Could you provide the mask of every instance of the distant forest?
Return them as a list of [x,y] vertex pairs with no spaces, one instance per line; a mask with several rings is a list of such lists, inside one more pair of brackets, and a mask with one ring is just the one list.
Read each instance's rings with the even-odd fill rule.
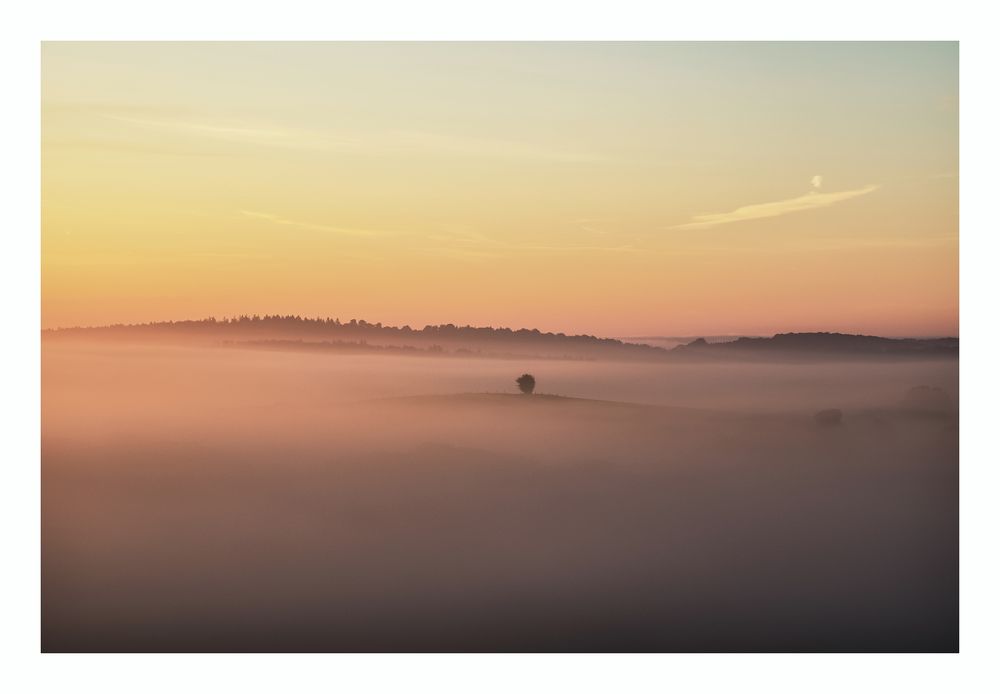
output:
[[43,330],[45,338],[123,339],[127,341],[206,342],[232,347],[421,354],[453,354],[462,356],[645,360],[680,359],[713,359],[905,357],[958,357],[958,338],[908,339],[834,333],[788,333],[758,338],[743,337],[729,342],[708,342],[703,337],[671,349],[590,335],[571,335],[527,329],[462,326],[452,324],[428,325],[419,329],[391,326],[354,319],[344,322],[336,318],[310,318],[293,315],[241,315],[234,318],[191,320]]
[[327,347],[335,346],[364,348],[409,347],[438,352],[455,352],[493,356],[522,356],[527,352],[544,358],[599,358],[612,352],[625,359],[662,359],[669,351],[662,348],[589,335],[570,335],[528,329],[458,326],[453,324],[429,325],[419,329],[391,326],[354,319],[344,322],[336,318],[311,318],[294,315],[241,315],[233,318],[175,321],[138,324],[118,324],[96,328],[63,328],[45,332],[53,336],[72,336],[146,338],[203,338],[215,341],[227,341],[231,347],[237,341],[253,341],[255,347],[263,347],[262,341],[328,341]]

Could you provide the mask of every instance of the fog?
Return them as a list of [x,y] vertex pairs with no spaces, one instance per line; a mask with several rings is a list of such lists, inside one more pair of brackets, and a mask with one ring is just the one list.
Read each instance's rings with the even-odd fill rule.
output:
[[[57,651],[950,651],[958,648],[958,360],[782,363],[647,363],[335,354],[62,340],[42,344],[43,649]],[[922,385],[941,389],[950,404],[923,409],[901,404],[909,388]],[[534,396],[516,395],[515,377],[527,371],[538,379]],[[830,407],[843,411],[841,424],[821,427],[812,415]]]

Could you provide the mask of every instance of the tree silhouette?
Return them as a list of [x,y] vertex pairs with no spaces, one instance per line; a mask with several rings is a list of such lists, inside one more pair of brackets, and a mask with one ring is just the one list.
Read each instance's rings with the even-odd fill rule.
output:
[[530,374],[523,374],[515,381],[523,394],[528,395],[532,394],[535,387],[535,378]]

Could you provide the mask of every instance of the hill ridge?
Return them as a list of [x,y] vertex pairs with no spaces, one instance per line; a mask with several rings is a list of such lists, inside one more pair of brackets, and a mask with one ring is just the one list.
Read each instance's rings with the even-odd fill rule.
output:
[[949,356],[958,354],[958,338],[895,338],[833,332],[787,332],[768,337],[740,337],[730,341],[712,342],[699,338],[672,348],[629,342],[617,338],[558,332],[544,332],[538,329],[446,324],[428,324],[418,330],[407,325],[393,326],[356,319],[343,322],[336,318],[311,318],[294,315],[243,315],[232,318],[188,320],[45,329],[44,336],[124,336],[141,338],[166,337],[205,338],[235,346],[267,346],[290,349],[328,345],[332,348],[345,345],[398,347],[404,345],[418,345],[426,349],[445,351],[445,346],[458,353],[490,355],[497,349],[509,354],[512,350],[532,348],[539,351],[531,356],[556,356],[562,358],[613,356],[641,359],[659,359],[671,356],[696,357],[750,357],[766,354],[832,355]]

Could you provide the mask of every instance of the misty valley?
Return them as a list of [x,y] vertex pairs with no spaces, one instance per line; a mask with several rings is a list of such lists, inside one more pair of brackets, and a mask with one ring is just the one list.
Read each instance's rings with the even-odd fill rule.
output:
[[[327,350],[292,345],[234,349],[215,340],[46,333],[42,352],[43,647],[44,651],[953,651],[958,641],[958,359],[952,355],[818,357],[633,359],[627,347],[566,360],[508,343],[505,358]],[[513,380],[524,372],[538,380],[533,395],[520,394]]]

